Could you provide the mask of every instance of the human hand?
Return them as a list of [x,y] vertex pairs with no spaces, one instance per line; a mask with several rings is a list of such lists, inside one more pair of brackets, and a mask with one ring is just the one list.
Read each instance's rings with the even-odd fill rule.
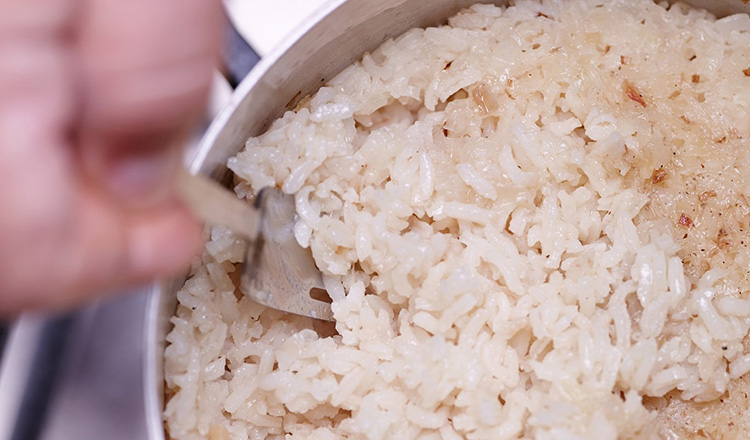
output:
[[143,282],[155,277],[172,275],[186,266],[200,243],[200,227],[173,196],[170,183],[179,163],[180,151],[193,125],[203,113],[220,36],[220,3],[214,0],[0,0],[0,315],[6,316],[30,308],[63,309],[80,303],[101,292]]

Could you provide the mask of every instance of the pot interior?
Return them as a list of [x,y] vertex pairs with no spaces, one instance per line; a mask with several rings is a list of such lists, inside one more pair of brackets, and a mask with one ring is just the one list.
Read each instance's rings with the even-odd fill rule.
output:
[[[409,29],[440,24],[449,16],[474,3],[508,4],[508,1],[468,0],[384,0],[376,2],[368,0],[333,0],[310,18],[271,54],[264,58],[236,89],[227,106],[212,123],[190,161],[189,167],[192,172],[205,174],[221,181],[227,177],[226,160],[240,152],[248,138],[262,133],[272,121],[281,116],[285,110],[293,108],[304,97],[314,92],[327,81],[368,51],[377,47],[386,40],[401,34]],[[151,440],[164,439],[164,430],[162,422],[163,400],[163,355],[166,335],[170,329],[169,321],[176,308],[175,292],[185,283],[183,278],[154,285],[147,312],[145,371],[145,392],[148,428]],[[750,11],[748,0],[683,0],[686,4],[707,9],[719,16]]]

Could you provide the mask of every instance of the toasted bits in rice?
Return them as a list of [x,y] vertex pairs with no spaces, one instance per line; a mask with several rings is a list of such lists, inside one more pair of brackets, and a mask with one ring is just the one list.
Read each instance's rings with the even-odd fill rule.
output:
[[699,197],[699,201],[703,204],[704,204],[710,199],[717,196],[716,192],[712,190],[708,190],[710,191],[704,191]]
[[692,228],[694,225],[692,219],[685,214],[683,214],[685,213],[681,214],[678,222],[680,225],[688,228]]
[[642,107],[646,108],[647,106],[642,94],[636,89],[634,85],[627,81],[624,84],[624,88],[626,96],[631,100],[639,103]]
[[651,177],[651,180],[652,184],[656,184],[660,183],[666,179],[667,177],[667,171],[661,168],[654,171]]

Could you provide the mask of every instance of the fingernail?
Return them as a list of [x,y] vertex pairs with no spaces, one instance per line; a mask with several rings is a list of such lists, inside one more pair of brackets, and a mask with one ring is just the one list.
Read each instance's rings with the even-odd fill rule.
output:
[[173,177],[179,163],[179,155],[171,149],[157,149],[153,150],[128,153],[115,158],[111,158],[107,174],[104,178],[108,189],[117,197],[125,200],[130,203],[142,205],[150,205],[162,200],[170,194]]

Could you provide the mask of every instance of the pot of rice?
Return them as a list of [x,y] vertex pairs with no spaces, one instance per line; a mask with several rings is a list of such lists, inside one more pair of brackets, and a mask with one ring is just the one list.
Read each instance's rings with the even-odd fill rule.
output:
[[190,167],[228,183],[250,203],[262,187],[274,186],[295,197],[297,214],[294,230],[298,244],[310,250],[325,278],[336,322],[327,324],[262,308],[236,289],[244,244],[224,228],[207,228],[207,247],[186,278],[155,286],[149,311],[147,401],[152,439],[491,439],[747,438],[750,383],[750,154],[750,20],[745,0],[654,4],[651,0],[518,0],[511,5],[478,3],[468,0],[338,0],[331,3],[273,55],[265,59],[236,90],[231,103],[210,128]]

